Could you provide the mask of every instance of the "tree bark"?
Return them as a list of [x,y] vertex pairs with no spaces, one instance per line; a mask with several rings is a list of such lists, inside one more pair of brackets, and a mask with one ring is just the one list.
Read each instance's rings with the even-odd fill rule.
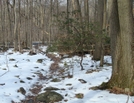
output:
[[[106,31],[106,19],[107,21],[106,14],[106,10],[107,4],[107,0],[104,0],[104,5],[103,10],[104,8],[103,15],[103,23],[102,30],[102,34],[103,36],[103,31],[107,32]],[[100,62],[100,66],[103,67],[104,61],[104,54],[105,56],[104,51],[105,49],[104,44],[104,40],[103,39],[105,38],[102,38],[101,41],[101,55]]]
[[111,0],[110,19],[110,26],[111,44],[112,60],[113,62],[112,67],[113,71],[112,72],[112,76],[109,82],[109,86],[113,88],[113,87],[117,87],[122,88],[125,92],[130,93],[134,93],[134,56],[134,42],[133,44],[134,38],[134,28],[132,12],[131,5],[131,1],[125,0]]
[[49,46],[51,43],[52,31],[52,19],[53,7],[52,9],[53,4],[53,0],[50,0],[50,17],[49,21],[50,19],[49,26],[50,31],[49,34]]
[[97,32],[97,36],[98,38],[96,40],[95,46],[95,50],[93,54],[93,60],[100,60],[101,58],[101,51],[102,47],[101,49],[102,45],[102,37],[103,23],[103,19],[104,5],[104,0],[99,0],[98,3],[98,15],[97,22],[99,30],[98,28]]
[[[85,16],[85,20],[87,27],[88,27],[89,23],[89,0],[84,0],[84,6]],[[87,28],[87,29],[88,29],[88,28]]]
[[21,1],[19,0],[18,3],[19,12],[18,17],[19,18],[18,23],[18,39],[19,51],[21,52],[22,47],[21,46],[21,37],[20,33],[21,23],[21,18],[20,14],[21,8]]
[[17,28],[17,12],[16,7],[17,5],[16,0],[14,0],[13,5],[14,5],[13,9],[14,7],[14,50],[17,51],[18,49],[18,41]]

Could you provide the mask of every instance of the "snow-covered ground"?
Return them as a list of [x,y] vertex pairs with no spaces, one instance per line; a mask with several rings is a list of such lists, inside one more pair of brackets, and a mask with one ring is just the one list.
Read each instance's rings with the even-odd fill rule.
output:
[[[28,52],[22,53],[24,54],[17,52],[15,53],[11,50],[8,51],[0,54],[0,103],[10,103],[12,102],[10,101],[19,102],[24,99],[25,99],[25,96],[19,92],[19,88],[22,87],[26,90],[26,94],[24,95],[32,95],[32,93],[28,90],[32,88],[34,84],[38,83],[43,85],[42,91],[40,93],[44,92],[44,88],[49,87],[57,87],[62,90],[55,91],[58,92],[64,96],[64,100],[58,103],[126,103],[128,98],[128,96],[127,95],[115,94],[109,93],[109,91],[103,90],[94,90],[90,89],[91,87],[100,85],[102,82],[106,82],[110,79],[111,75],[111,66],[106,65],[102,68],[99,67],[99,62],[95,62],[91,60],[91,56],[86,54],[83,60],[83,64],[84,70],[81,71],[80,64],[79,66],[80,59],[77,55],[71,58],[67,58],[61,61],[59,64],[64,71],[64,73],[58,74],[60,72],[54,72],[54,74],[50,74],[54,78],[58,78],[62,80],[59,82],[51,82],[51,80],[39,80],[39,78],[38,74],[40,73],[44,75],[49,75],[49,69],[50,65],[54,62],[52,60],[45,55],[38,53],[40,54],[34,55],[28,55]],[[109,56],[105,56],[105,63],[111,63],[111,57]],[[81,93],[85,96],[81,99],[76,98],[75,95],[79,93]],[[127,103],[133,103],[134,99],[134,97],[129,97],[129,102]],[[69,74],[74,76],[71,78],[64,78],[62,77]],[[43,61],[42,63],[38,63],[36,59],[42,59]],[[87,83],[82,83],[81,80],[83,80]]]

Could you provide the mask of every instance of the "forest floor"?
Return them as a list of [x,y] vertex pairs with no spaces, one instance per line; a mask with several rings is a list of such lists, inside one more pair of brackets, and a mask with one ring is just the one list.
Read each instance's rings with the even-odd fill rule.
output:
[[[68,58],[65,54],[65,58],[61,60],[59,55],[57,54],[59,53],[52,53],[48,55],[42,53],[38,53],[34,55],[29,55],[29,52],[27,51],[23,53],[15,52],[11,49],[6,52],[0,54],[0,103],[23,103],[22,100],[27,100],[25,99],[33,98],[39,94],[45,92],[44,88],[51,87],[55,87],[59,89],[59,90],[55,91],[59,93],[65,98],[61,101],[57,103],[134,103],[134,97],[129,96],[127,95],[119,94],[115,94],[111,93],[107,90],[95,90],[91,87],[98,86],[104,82],[106,82],[110,79],[112,70],[111,63],[111,57],[109,56],[105,56],[104,61],[105,64],[104,67],[99,67],[99,61],[94,61],[92,60],[92,56],[88,54],[84,56],[82,64],[83,64],[84,70],[81,70],[80,63],[80,58],[79,56],[75,56]],[[41,50],[45,52],[46,48],[46,47]],[[76,96],[80,94],[81,96],[79,97]]]

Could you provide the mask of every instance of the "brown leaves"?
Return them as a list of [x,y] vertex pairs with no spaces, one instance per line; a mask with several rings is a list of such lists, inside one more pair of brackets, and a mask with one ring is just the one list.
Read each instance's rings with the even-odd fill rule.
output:
[[31,89],[29,90],[34,94],[38,94],[41,90],[43,86],[41,85],[33,85],[35,86]]
[[129,88],[125,88],[125,89],[117,87],[113,87],[112,89],[109,89],[110,93],[119,94],[134,95],[134,93],[129,90]]

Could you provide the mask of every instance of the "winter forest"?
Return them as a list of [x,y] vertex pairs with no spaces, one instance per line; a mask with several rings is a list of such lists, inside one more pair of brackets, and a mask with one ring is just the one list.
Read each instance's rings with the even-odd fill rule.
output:
[[134,103],[134,31],[134,0],[0,0],[0,92],[0,103]]

